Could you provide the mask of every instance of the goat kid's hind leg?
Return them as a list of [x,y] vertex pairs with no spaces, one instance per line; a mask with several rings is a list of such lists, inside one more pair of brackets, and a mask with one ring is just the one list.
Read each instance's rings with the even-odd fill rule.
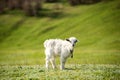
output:
[[50,49],[46,48],[48,49],[45,49],[46,60],[45,58],[46,62],[45,63],[46,69],[49,69],[49,64],[51,56]]
[[50,61],[52,65],[53,69],[57,68],[56,67],[55,60],[55,58],[51,58]]
[[46,56],[46,65],[45,63],[46,69],[49,69],[49,65],[50,57]]

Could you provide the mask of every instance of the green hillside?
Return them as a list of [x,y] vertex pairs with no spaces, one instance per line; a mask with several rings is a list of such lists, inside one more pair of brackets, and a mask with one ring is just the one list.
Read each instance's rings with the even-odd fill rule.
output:
[[[44,16],[34,17],[28,17],[24,15],[21,11],[17,10],[11,11],[8,13],[1,15],[0,16],[0,49],[3,50],[9,50],[7,49],[18,50],[22,49],[29,50],[36,50],[43,49],[43,44],[44,40],[51,38],[61,38],[63,39],[73,36],[77,37],[80,42],[78,44],[77,42],[76,49],[79,50],[114,50],[119,51],[120,49],[120,5],[120,1],[110,1],[108,2],[101,2],[96,4],[88,5],[82,5],[73,7],[67,6],[69,5],[64,5],[62,11],[61,9],[61,14],[56,15],[52,15],[52,14],[46,11],[46,13]],[[46,9],[52,5],[47,4],[43,7]],[[49,10],[52,11],[52,10],[53,9]]]

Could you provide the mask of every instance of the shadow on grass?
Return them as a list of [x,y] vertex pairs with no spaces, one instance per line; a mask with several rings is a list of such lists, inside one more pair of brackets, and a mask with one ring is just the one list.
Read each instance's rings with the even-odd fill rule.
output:
[[62,18],[66,16],[63,12],[62,10],[57,10],[45,9],[41,9],[37,15],[36,17],[42,18],[47,17],[55,19]]
[[8,37],[15,31],[19,28],[22,23],[27,19],[25,18],[23,18],[18,21],[8,30],[6,32],[0,33],[1,39],[0,37],[0,42],[1,42]]
[[66,68],[63,70],[75,70],[77,69],[71,68]]

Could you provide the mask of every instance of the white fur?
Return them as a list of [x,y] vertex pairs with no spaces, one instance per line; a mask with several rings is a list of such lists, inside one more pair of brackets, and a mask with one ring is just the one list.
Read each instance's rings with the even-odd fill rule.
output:
[[56,67],[55,60],[55,56],[60,56],[60,65],[61,63],[60,68],[62,71],[64,68],[65,63],[67,58],[70,56],[72,57],[73,55],[74,54],[70,51],[73,51],[74,46],[77,41],[78,40],[74,37],[72,37],[66,40],[56,39],[50,39],[45,41],[44,44],[45,49],[46,61],[46,67],[48,70],[49,66],[49,60],[51,63],[54,70]]

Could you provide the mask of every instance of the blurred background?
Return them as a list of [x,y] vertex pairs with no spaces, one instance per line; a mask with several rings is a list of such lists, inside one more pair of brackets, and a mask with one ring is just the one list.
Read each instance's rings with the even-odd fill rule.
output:
[[73,60],[69,60],[68,64],[69,63],[74,63],[74,61],[79,64],[119,64],[120,62],[120,8],[120,1],[118,0],[0,0],[0,65],[8,64],[12,65],[25,64],[44,64],[44,51],[43,42],[47,39],[54,38],[58,38],[65,39],[69,37],[74,36],[80,41],[76,45],[74,55],[75,55],[75,59]]

